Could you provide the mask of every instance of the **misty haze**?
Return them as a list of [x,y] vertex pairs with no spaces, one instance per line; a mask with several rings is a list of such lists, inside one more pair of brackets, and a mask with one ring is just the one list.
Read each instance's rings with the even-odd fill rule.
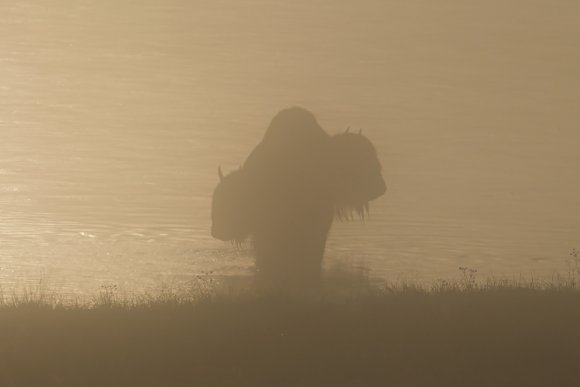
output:
[[[328,1],[215,0],[73,1],[5,0],[0,5],[0,386],[99,385],[360,386],[580,385],[572,360],[580,355],[580,293],[577,285],[580,265],[580,5],[564,0],[463,2],[458,0]],[[451,364],[463,369],[452,379]],[[557,353],[545,370],[541,363]]]

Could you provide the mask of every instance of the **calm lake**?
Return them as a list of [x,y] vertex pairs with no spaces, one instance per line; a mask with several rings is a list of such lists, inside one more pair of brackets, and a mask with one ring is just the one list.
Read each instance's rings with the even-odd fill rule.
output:
[[112,284],[128,292],[158,290],[162,285],[186,283],[205,273],[227,276],[251,274],[252,260],[249,251],[212,239],[209,233],[211,193],[218,181],[217,165],[228,171],[238,167],[261,138],[271,118],[281,109],[298,104],[311,110],[329,134],[360,127],[377,148],[388,187],[387,194],[371,204],[371,216],[366,222],[334,223],[324,263],[363,266],[378,278],[424,280],[459,277],[458,266],[478,269],[478,275],[548,277],[568,269],[571,248],[580,248],[580,9],[580,3],[563,0],[465,2],[458,0],[331,1],[327,0],[267,1],[89,0],[50,1],[8,0],[0,3],[0,286],[4,291],[40,282],[63,293],[89,294]]

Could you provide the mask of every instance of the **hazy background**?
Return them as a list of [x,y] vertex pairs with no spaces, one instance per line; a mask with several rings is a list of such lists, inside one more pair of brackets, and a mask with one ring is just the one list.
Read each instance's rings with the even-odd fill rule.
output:
[[0,284],[5,290],[41,279],[64,292],[90,293],[112,283],[128,291],[155,289],[162,283],[186,282],[204,272],[227,275],[248,274],[252,263],[247,251],[239,252],[209,235],[211,193],[218,180],[216,169],[220,163],[226,171],[237,167],[261,138],[271,118],[280,109],[298,104],[312,110],[329,134],[360,127],[376,145],[390,191],[372,204],[370,221],[335,225],[329,238],[326,263],[346,262],[368,266],[373,276],[425,280],[457,276],[459,265],[474,268],[484,275],[551,276],[557,270],[565,270],[570,248],[580,246],[580,3],[570,0],[461,1],[457,0],[336,1],[308,0],[187,1],[167,0],[36,1],[14,0],[0,2]]

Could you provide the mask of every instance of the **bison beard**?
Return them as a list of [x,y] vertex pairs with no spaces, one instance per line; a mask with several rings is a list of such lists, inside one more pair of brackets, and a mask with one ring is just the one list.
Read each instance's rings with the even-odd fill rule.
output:
[[218,239],[238,241],[246,236],[251,236],[256,260],[257,278],[263,285],[292,289],[316,286],[319,282],[326,241],[335,213],[342,217],[353,210],[363,215],[369,201],[383,194],[385,188],[375,150],[367,139],[360,135],[346,134],[329,137],[320,126],[311,113],[301,108],[292,108],[281,111],[274,117],[263,139],[248,157],[242,169],[222,178],[214,193],[212,207],[212,235]]

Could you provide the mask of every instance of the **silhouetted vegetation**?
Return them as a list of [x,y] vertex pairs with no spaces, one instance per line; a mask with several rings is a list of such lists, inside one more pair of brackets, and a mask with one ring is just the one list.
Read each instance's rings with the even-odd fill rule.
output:
[[463,267],[462,278],[456,281],[438,281],[429,285],[406,283],[374,285],[362,273],[353,280],[351,274],[335,275],[324,282],[320,293],[304,295],[272,294],[203,288],[188,294],[165,291],[156,295],[131,298],[117,296],[115,287],[106,287],[90,302],[66,302],[41,294],[7,297],[0,307],[0,386],[11,386],[577,386],[580,381],[577,361],[580,356],[580,294],[574,274],[548,282],[503,280],[478,281],[473,271]]

